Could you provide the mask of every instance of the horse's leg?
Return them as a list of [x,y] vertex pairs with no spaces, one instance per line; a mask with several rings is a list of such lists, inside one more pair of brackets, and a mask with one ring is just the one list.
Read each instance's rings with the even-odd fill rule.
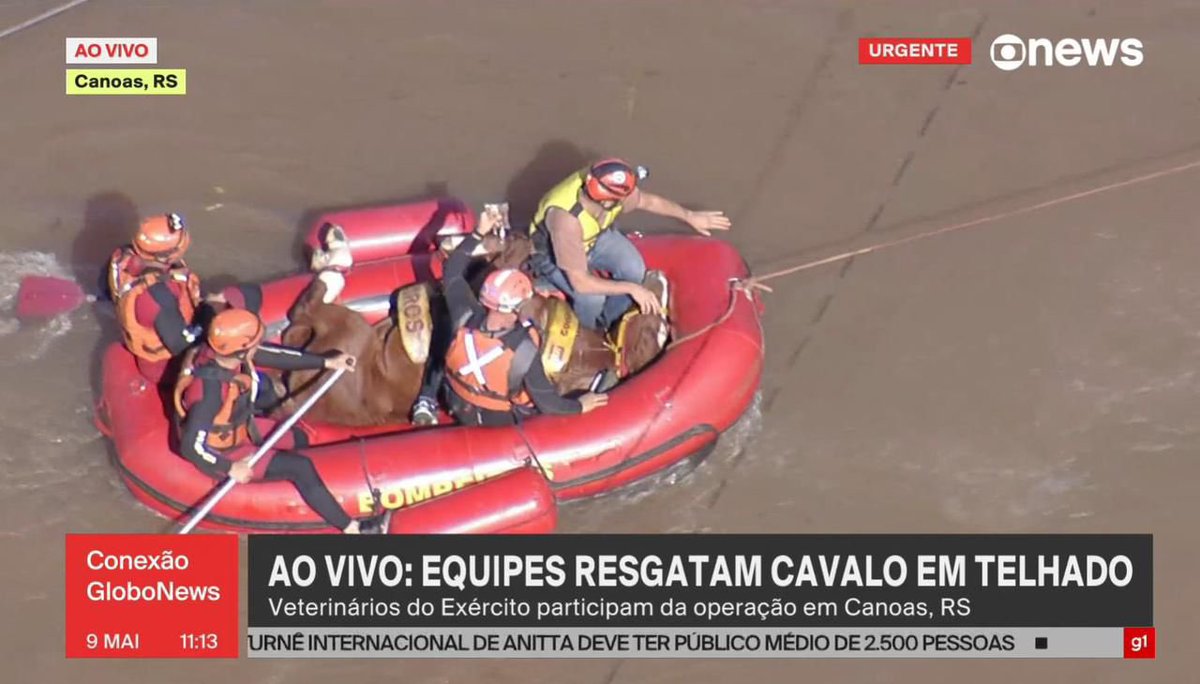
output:
[[[356,313],[335,305],[324,305],[320,309],[338,313],[336,317],[323,321],[324,330],[318,330],[318,334],[310,348],[314,351],[323,352],[336,349],[355,356],[357,360],[356,372],[345,375],[330,391],[315,404],[311,412],[312,420],[348,426],[360,426],[377,425],[386,422],[386,406],[380,406],[381,402],[386,402],[386,391],[381,398],[377,379],[379,374],[376,368],[380,354],[380,348],[372,328]],[[309,394],[315,389],[316,381],[324,371],[306,371],[304,394]]]
[[[329,319],[336,320],[341,319],[341,313],[335,310],[341,308],[326,304],[325,300],[329,290],[329,281],[318,274],[300,294],[288,313],[289,325],[281,334],[281,342],[287,346],[306,350],[330,328],[325,323]],[[285,383],[291,386],[289,391],[302,385],[304,381],[295,382],[285,379]]]
[[[280,339],[285,346],[306,350],[318,335],[317,325],[319,317],[319,312],[316,307],[324,293],[324,284],[314,279],[301,294],[288,312],[289,324],[281,334]],[[304,391],[315,375],[308,371],[295,371],[282,374],[286,397],[279,410],[285,413],[290,413],[295,409],[297,401],[302,401],[312,391]]]
[[299,295],[287,313],[290,323],[295,324],[305,319],[309,319],[313,316],[312,309],[323,301],[327,288],[327,283],[315,275],[308,285]]
[[340,425],[359,426],[374,426],[386,423],[386,392],[380,393],[379,376],[376,367],[381,351],[373,330],[355,313],[360,325],[354,326],[354,341],[344,343],[347,352],[353,354],[358,361],[355,373],[346,375],[320,403],[327,403],[330,415],[329,421]]
[[[339,305],[326,304],[319,300],[325,291],[321,281],[315,279],[294,312],[298,314],[282,337],[286,344],[303,348],[314,353],[328,352],[335,349],[356,356],[361,366],[369,366],[379,353],[370,346],[373,339],[372,329],[359,314]],[[360,397],[365,380],[362,372],[348,374],[314,405],[309,414],[312,421],[354,425],[370,424],[370,419],[362,417],[363,409]],[[292,371],[288,376],[288,389],[293,408],[314,392],[325,370]]]
[[[303,381],[300,376],[301,371],[283,371],[280,376],[283,392],[277,414],[288,415],[294,412],[298,395],[296,389],[303,386]],[[306,349],[316,333],[305,318],[302,323],[292,323],[282,333],[280,339],[284,346],[300,349]]]
[[378,396],[386,399],[386,407],[381,405],[387,418],[386,422],[406,422],[409,418],[409,412],[420,390],[426,365],[413,362],[404,349],[401,336],[394,326],[389,325],[379,337],[378,373],[377,377],[380,381]]
[[[620,363],[604,335],[594,330],[580,329],[570,361],[556,384],[563,391],[587,389],[608,389],[620,378],[626,377],[640,370],[654,360],[664,347],[670,329],[665,318],[657,315],[634,313],[623,323],[625,327],[621,352],[623,356]],[[665,309],[669,299],[668,280],[658,271],[649,271],[642,283],[659,298]],[[604,383],[596,388],[596,381]]]
[[320,304],[333,304],[340,295],[345,285],[345,273],[354,263],[344,232],[341,227],[334,224],[327,224],[323,227],[320,239],[324,247],[313,251],[310,261],[310,268],[315,275],[297,300],[289,314],[289,320],[301,317],[313,307]]
[[[578,391],[607,390],[616,381],[616,358],[604,335],[597,331],[580,327],[569,360],[554,382],[560,394]],[[598,381],[603,384],[597,388]]]

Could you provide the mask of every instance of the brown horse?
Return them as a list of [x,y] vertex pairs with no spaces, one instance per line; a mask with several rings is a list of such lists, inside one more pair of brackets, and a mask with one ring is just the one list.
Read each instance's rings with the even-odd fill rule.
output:
[[[357,357],[357,372],[345,375],[306,415],[309,420],[348,426],[374,426],[407,422],[410,410],[419,392],[426,363],[414,361],[405,348],[401,334],[390,316],[371,327],[360,314],[338,303],[325,303],[326,283],[315,277],[289,313],[290,324],[281,337],[284,344],[314,352],[343,351]],[[545,331],[553,324],[577,329],[571,349],[558,373],[548,373],[561,394],[589,389],[599,372],[612,371],[612,377],[626,377],[650,363],[662,348],[667,328],[660,316],[637,314],[630,316],[626,329],[621,361],[603,333],[580,326],[569,306],[560,299],[537,295],[522,309],[521,316]],[[531,247],[526,237],[513,234],[505,241],[489,236],[482,247],[493,268],[513,267],[528,258]],[[294,371],[285,378],[290,401],[283,406],[286,412],[313,392],[325,371]],[[665,297],[666,282],[649,274],[645,285]],[[448,315],[441,306],[432,305],[433,315]]]

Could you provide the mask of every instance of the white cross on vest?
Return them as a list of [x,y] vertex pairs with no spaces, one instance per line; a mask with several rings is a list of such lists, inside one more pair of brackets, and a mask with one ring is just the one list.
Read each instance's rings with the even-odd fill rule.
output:
[[482,369],[505,353],[504,345],[499,345],[493,348],[481,357],[478,354],[475,344],[473,334],[466,334],[465,339],[466,351],[468,359],[468,363],[460,367],[457,372],[460,376],[473,375],[479,387],[486,387],[486,381]]

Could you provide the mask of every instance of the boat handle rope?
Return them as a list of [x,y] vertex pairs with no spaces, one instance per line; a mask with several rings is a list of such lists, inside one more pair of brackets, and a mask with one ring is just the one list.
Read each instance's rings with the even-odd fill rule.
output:
[[527,437],[523,429],[523,420],[520,416],[518,411],[514,407],[512,414],[516,431],[525,445],[531,457],[524,462],[527,468],[531,460],[536,465],[540,473],[547,482],[551,482],[547,473],[531,443]]
[[355,438],[358,444],[359,458],[362,472],[364,477],[364,481],[372,498],[373,504],[373,510],[379,513],[386,513],[386,509],[382,502],[382,490],[376,486],[371,477],[368,469],[367,460],[367,454],[365,448],[365,438],[360,436]]

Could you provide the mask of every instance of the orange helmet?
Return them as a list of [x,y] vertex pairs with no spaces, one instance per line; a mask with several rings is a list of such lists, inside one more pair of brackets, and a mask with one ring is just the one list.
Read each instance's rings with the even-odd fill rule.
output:
[[218,313],[210,322],[207,338],[208,343],[216,353],[225,356],[233,356],[250,350],[262,340],[264,333],[264,326],[260,318],[254,313],[248,310],[231,308]]
[[190,237],[184,225],[182,217],[173,213],[150,216],[141,222],[133,241],[134,250],[142,257],[163,260],[171,260],[179,258],[187,249],[190,244]]
[[504,313],[513,313],[526,301],[533,295],[533,285],[529,277],[524,273],[515,269],[501,269],[489,274],[482,285],[480,296],[480,301],[486,308]]
[[649,176],[646,168],[641,166],[635,167],[620,159],[607,159],[595,163],[590,167],[585,182],[585,190],[588,196],[596,202],[619,201],[631,195],[637,187],[637,182]]

